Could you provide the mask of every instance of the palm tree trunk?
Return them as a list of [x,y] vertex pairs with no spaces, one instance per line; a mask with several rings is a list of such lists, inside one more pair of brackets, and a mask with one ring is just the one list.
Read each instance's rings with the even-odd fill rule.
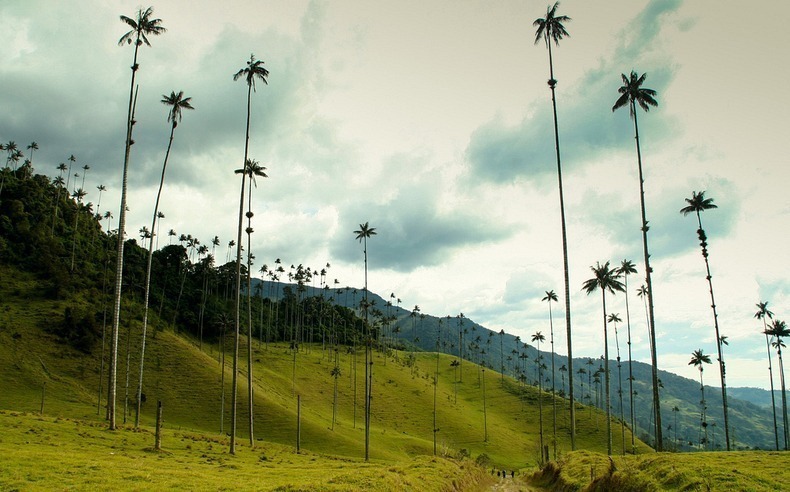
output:
[[252,267],[251,236],[252,231],[251,224],[251,220],[252,214],[251,209],[252,175],[248,182],[248,215],[247,242],[248,246],[247,251],[247,303],[248,313],[247,354],[248,372],[247,376],[248,382],[248,404],[249,426],[249,437],[251,449],[254,446],[254,413],[253,384],[252,375],[253,371],[252,362],[252,321],[251,288],[251,265]]
[[367,269],[367,255],[366,236],[363,236],[364,246],[364,280],[365,284],[364,297],[365,330],[367,333],[365,343],[365,437],[365,462],[369,461],[370,422],[370,413],[372,373],[372,366],[371,339],[368,322],[368,292]]
[[787,402],[786,397],[785,378],[784,374],[782,354],[781,349],[781,345],[778,348],[778,353],[780,365],[780,373],[781,387],[782,397],[783,419],[783,429],[785,450],[788,451],[788,425]]
[[612,444],[611,421],[610,388],[609,360],[608,339],[608,335],[606,315],[605,290],[602,287],[603,324],[604,328],[604,364],[606,412],[607,451],[609,456],[612,456]]
[[151,231],[152,236],[149,240],[144,299],[144,309],[141,340],[141,346],[137,395],[135,422],[135,428],[139,428],[140,415],[141,409],[141,401],[144,367],[149,305],[152,263],[153,243],[153,231],[156,230],[159,206],[168,160],[173,140],[176,125],[172,123],[168,146],[165,156],[153,213]]
[[553,320],[551,308],[551,302],[549,299],[550,321],[551,362],[552,380],[552,432],[553,430],[552,439],[553,458],[556,459],[557,441],[556,435],[557,429],[556,400],[556,390],[555,383],[556,379],[555,364],[554,334],[553,325]]
[[695,214],[697,214],[702,251],[702,255],[704,259],[706,268],[706,277],[708,282],[711,301],[718,355],[718,359],[721,379],[721,385],[725,431],[726,449],[730,451],[729,425],[728,414],[728,405],[726,389],[726,374],[725,363],[723,357],[721,340],[716,307],[707,250],[707,245],[699,211]]
[[[773,379],[772,370],[772,364],[770,348],[769,334],[765,333],[768,356],[769,368],[769,375],[771,392],[772,406],[773,416],[773,420],[775,435],[775,448],[778,452],[779,448],[779,438],[777,421],[776,410],[776,404],[775,399]],[[767,330],[767,325],[766,327],[766,332]],[[764,322],[765,327],[765,321]]]
[[626,306],[627,338],[628,351],[629,387],[630,416],[631,432],[631,444],[633,454],[636,454],[635,443],[635,435],[636,431],[635,424],[634,398],[633,391],[633,376],[632,355],[631,334],[630,315],[628,293],[628,288],[627,279],[628,275],[627,272],[624,276],[624,289],[626,294],[625,298]]
[[653,402],[653,411],[655,418],[655,425],[654,429],[656,441],[656,451],[663,451],[663,442],[658,375],[658,370],[654,313],[654,304],[651,273],[652,269],[649,262],[648,235],[649,229],[646,214],[644,186],[644,179],[639,138],[637,112],[633,101],[631,101],[631,113],[634,119],[635,137],[638,160],[638,168],[640,188],[640,202],[642,225],[643,246],[649,316],[649,333],[652,368]]
[[134,113],[133,109],[136,104],[135,78],[138,67],[137,61],[140,36],[138,31],[135,46],[130,87],[130,93],[127,117],[127,125],[124,160],[122,176],[121,198],[119,218],[114,307],[113,321],[110,340],[110,355],[108,397],[108,408],[109,430],[116,430],[116,417],[117,369],[118,336],[120,317],[123,272],[124,238],[125,234],[128,172],[132,136]]
[[[703,374],[702,365],[700,365],[700,379],[701,399],[700,403],[701,407],[700,414],[700,423],[701,431],[704,432],[705,438],[705,445],[707,445],[707,439],[706,416],[706,404],[704,394]],[[701,444],[702,439],[700,439]]]
[[553,63],[551,51],[551,43],[547,42],[548,47],[550,70],[550,79],[548,83],[551,90],[557,167],[561,221],[563,256],[565,299],[565,309],[568,362],[569,386],[570,427],[571,449],[576,450],[576,443],[575,439],[576,431],[573,373],[572,337],[571,320],[569,274],[567,235],[565,216],[565,208],[563,188],[557,111],[555,92],[556,81],[553,74]]
[[[240,306],[241,284],[241,247],[246,176],[246,172],[242,172],[242,176],[236,246],[236,282],[235,305],[235,324],[233,370],[232,381],[231,426],[230,453],[235,454],[235,445],[237,412],[238,374],[239,341],[240,331]],[[242,169],[245,169],[248,155],[249,145],[250,111],[250,107],[252,86],[248,84],[247,110],[244,157]]]

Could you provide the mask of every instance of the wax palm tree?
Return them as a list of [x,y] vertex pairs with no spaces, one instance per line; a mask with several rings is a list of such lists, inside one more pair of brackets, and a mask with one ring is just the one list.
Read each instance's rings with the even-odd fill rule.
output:
[[628,376],[629,386],[630,420],[631,428],[631,439],[632,451],[635,455],[635,420],[634,401],[633,380],[632,353],[631,330],[629,301],[628,290],[628,283],[627,281],[628,275],[638,273],[632,260],[624,259],[618,269],[618,273],[623,277],[623,282],[625,290],[626,314],[627,334],[628,360],[629,378]]
[[717,313],[709,262],[708,257],[707,242],[707,238],[701,222],[701,212],[707,210],[717,208],[712,198],[705,198],[705,191],[697,192],[692,191],[692,197],[684,199],[688,205],[679,210],[685,216],[691,213],[696,214],[698,221],[698,228],[697,232],[706,268],[706,278],[708,282],[715,332],[717,343],[718,360],[720,372],[726,447],[729,452],[730,449],[729,427],[728,412],[728,405],[726,389],[726,372]]
[[30,150],[30,153],[29,160],[32,165],[33,159],[33,153],[35,150],[39,150],[39,146],[38,146],[37,142],[33,141],[27,147],[28,150]]
[[773,313],[768,308],[768,301],[756,303],[758,310],[754,315],[754,317],[763,321],[763,334],[765,335],[769,367],[769,376],[771,392],[773,419],[775,434],[775,449],[779,451],[779,437],[776,413],[776,407],[772,368],[772,361],[770,345],[770,338],[767,323],[767,319],[773,319]]
[[72,249],[71,262],[71,266],[70,270],[73,274],[75,267],[76,251],[76,247],[78,232],[78,227],[79,221],[80,211],[82,207],[82,199],[88,194],[82,188],[78,188],[71,196],[76,199],[76,208],[75,221],[73,235]]
[[369,304],[367,300],[368,290],[368,280],[367,239],[377,234],[375,228],[369,226],[369,222],[365,222],[364,224],[360,224],[359,229],[354,232],[356,239],[363,243],[364,265],[364,309],[365,329],[367,333],[365,347],[365,367],[366,371],[365,378],[365,461],[369,461],[370,420],[370,410],[372,383],[372,343],[368,319],[368,308]]
[[56,168],[59,172],[58,176],[53,182],[57,187],[55,201],[55,205],[53,213],[52,225],[51,230],[51,236],[53,236],[58,209],[60,193],[61,189],[63,189],[65,182],[63,178],[63,174],[67,169],[66,163],[60,163]]
[[610,264],[608,261],[603,265],[597,262],[595,267],[590,267],[594,274],[594,277],[584,282],[583,289],[588,295],[600,289],[602,294],[603,323],[604,331],[604,367],[607,426],[607,451],[610,456],[612,452],[611,417],[610,392],[609,358],[608,345],[607,316],[606,307],[606,290],[613,294],[617,291],[624,291],[624,284],[619,280],[619,275],[616,269],[610,269]]
[[544,450],[543,422],[542,413],[542,402],[543,398],[542,391],[542,381],[540,357],[540,344],[545,341],[545,336],[539,331],[531,336],[531,341],[537,344],[538,357],[536,357],[536,361],[538,372],[538,377],[539,391],[538,395],[539,409],[539,432],[541,456],[543,456]]
[[703,353],[702,349],[698,349],[693,352],[690,362],[688,364],[698,368],[700,375],[701,406],[700,417],[700,425],[704,432],[705,436],[703,443],[707,444],[707,433],[706,410],[706,403],[704,393],[703,373],[704,363],[711,364],[710,356]]
[[656,107],[658,103],[655,98],[657,91],[642,87],[647,74],[638,75],[633,70],[628,77],[622,73],[623,86],[618,89],[620,96],[612,107],[613,112],[625,105],[629,105],[630,115],[634,123],[635,136],[637,153],[640,194],[640,202],[642,225],[641,229],[642,233],[645,268],[645,278],[649,313],[648,320],[652,369],[653,399],[655,419],[656,449],[662,452],[663,446],[659,392],[654,311],[654,304],[649,251],[647,234],[649,229],[646,214],[644,186],[644,176],[642,167],[641,150],[639,136],[637,112],[637,105],[647,112],[651,106]]
[[557,47],[562,38],[570,35],[562,24],[572,20],[566,15],[557,15],[558,1],[553,6],[548,8],[545,17],[536,19],[532,24],[536,28],[535,45],[543,39],[547,47],[549,56],[550,77],[548,84],[551,91],[558,181],[563,253],[566,331],[568,356],[570,426],[571,446],[572,450],[576,450],[575,437],[576,432],[573,375],[573,366],[569,274],[567,236],[561,161],[558,126],[557,109],[555,93],[556,81],[553,71],[553,62],[551,48],[552,41]]
[[614,324],[616,346],[616,350],[618,374],[618,391],[620,411],[622,446],[622,453],[625,454],[626,447],[625,438],[625,428],[624,424],[625,420],[624,415],[622,376],[622,366],[619,345],[619,336],[617,328],[617,323],[623,322],[618,313],[612,313],[608,316],[607,321]]
[[[550,334],[551,356],[551,371],[552,377],[551,381],[552,387],[552,395],[556,396],[556,387],[555,358],[553,319],[551,305],[552,302],[557,302],[558,298],[556,294],[553,290],[549,291],[545,291],[545,295],[542,299],[542,301],[548,302],[550,322]],[[556,460],[556,432],[557,428],[556,413],[556,397],[552,397],[553,433],[553,456]]]
[[[167,121],[170,125],[170,131],[166,153],[164,158],[161,176],[152,215],[151,235],[158,230],[157,221],[160,217],[159,206],[170,153],[174,137],[174,132],[183,115],[183,110],[195,110],[191,103],[191,97],[184,97],[184,91],[176,92],[172,90],[170,95],[162,95],[161,103],[168,107]],[[138,383],[137,392],[137,402],[135,420],[135,428],[139,427],[144,366],[148,318],[153,246],[155,242],[149,240],[145,283],[144,306]]]
[[118,330],[119,326],[123,270],[124,233],[125,235],[128,166],[132,142],[132,131],[134,123],[133,110],[136,74],[139,67],[137,61],[139,47],[144,44],[150,46],[148,37],[163,34],[166,30],[161,24],[161,19],[152,19],[153,9],[149,6],[146,10],[139,9],[135,19],[121,15],[120,20],[132,28],[119,39],[119,45],[134,44],[134,53],[130,91],[126,124],[125,152],[123,166],[117,249],[115,289],[114,309],[110,353],[110,381],[108,389],[108,415],[111,430],[115,430],[115,410]]
[[253,395],[252,372],[252,310],[251,297],[252,293],[251,282],[252,263],[251,236],[253,230],[251,226],[251,219],[253,215],[251,208],[252,185],[257,186],[256,177],[268,177],[265,172],[266,168],[262,166],[256,161],[252,159],[247,159],[244,169],[235,170],[236,173],[244,173],[247,175],[248,187],[248,210],[246,214],[248,221],[248,225],[246,229],[247,239],[247,295],[248,317],[247,342],[248,382],[248,406],[249,424],[250,446],[254,447]]
[[[241,264],[242,234],[244,210],[244,198],[247,173],[241,172],[242,176],[236,245],[236,280],[235,313],[234,355],[233,366],[232,391],[230,454],[235,454],[235,443],[237,408],[236,402],[238,389],[237,384],[238,358],[240,325],[241,281]],[[250,131],[251,95],[255,88],[256,78],[267,84],[268,70],[263,66],[264,62],[256,59],[252,53],[246,67],[239,70],[233,77],[234,82],[243,76],[248,86],[247,94],[245,142],[243,165],[247,166],[249,149]]]
[[786,346],[782,338],[790,337],[790,331],[785,322],[774,318],[768,329],[768,335],[774,337],[773,346],[777,351],[780,365],[780,378],[781,384],[782,406],[783,429],[785,450],[788,450],[788,418],[786,392],[785,379],[783,366],[782,349]]

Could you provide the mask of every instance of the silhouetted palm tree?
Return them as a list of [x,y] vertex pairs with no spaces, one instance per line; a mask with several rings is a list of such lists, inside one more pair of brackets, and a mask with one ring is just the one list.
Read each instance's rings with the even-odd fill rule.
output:
[[[245,187],[247,173],[242,172],[237,234],[236,247],[236,278],[234,351],[232,385],[231,430],[230,453],[235,455],[235,443],[237,408],[237,394],[238,354],[239,346],[241,294],[241,258]],[[266,85],[269,72],[263,65],[263,60],[257,60],[252,54],[245,68],[239,70],[233,77],[234,82],[243,76],[248,86],[247,96],[245,140],[243,166],[247,165],[248,159],[250,132],[251,94],[255,87],[256,79],[261,79]]]
[[247,159],[244,169],[235,170],[236,174],[245,173],[248,179],[248,210],[246,214],[248,221],[248,226],[245,231],[247,235],[247,296],[248,318],[247,336],[248,390],[248,406],[249,424],[250,446],[254,447],[254,414],[253,410],[254,404],[253,395],[252,372],[252,306],[251,297],[252,293],[251,282],[252,262],[253,256],[251,248],[251,235],[253,231],[251,224],[251,219],[253,215],[251,208],[251,202],[252,188],[253,184],[257,187],[256,177],[268,177],[265,172],[266,168],[262,166],[256,161],[252,159]]
[[372,378],[372,339],[368,322],[368,311],[369,305],[367,297],[368,293],[368,282],[367,239],[377,234],[375,228],[369,226],[369,222],[365,222],[364,224],[360,224],[359,229],[354,232],[356,239],[363,243],[364,265],[364,299],[363,301],[366,336],[365,347],[365,451],[365,461],[369,461],[370,421],[371,411],[370,406],[371,402]]
[[538,395],[539,409],[539,432],[541,456],[543,456],[544,450],[543,422],[542,413],[542,402],[543,398],[542,391],[542,383],[540,347],[540,343],[545,341],[545,336],[539,331],[532,335],[531,340],[532,342],[537,344],[538,357],[536,357],[536,363],[538,371],[538,379],[539,391]]
[[33,153],[35,150],[39,150],[39,146],[38,146],[37,142],[33,141],[27,147],[28,150],[30,150],[30,153],[29,160],[32,165],[33,159]]
[[555,356],[553,320],[551,305],[552,302],[558,302],[557,294],[552,290],[545,292],[546,296],[541,299],[548,303],[550,319],[550,340],[551,350],[552,396],[553,432],[553,458],[556,459],[556,432],[557,428],[556,411],[556,389]]
[[631,438],[632,452],[636,454],[635,443],[635,422],[634,399],[633,383],[634,379],[633,375],[632,358],[631,328],[630,319],[630,313],[627,278],[631,274],[638,273],[632,260],[624,259],[618,269],[618,273],[623,277],[625,295],[626,307],[627,341],[628,350],[629,386],[630,419],[631,429]]
[[685,199],[687,206],[679,210],[685,216],[691,213],[696,214],[698,221],[698,228],[697,232],[706,268],[706,277],[709,287],[715,332],[717,343],[718,360],[720,371],[725,432],[726,450],[730,450],[729,426],[728,411],[728,403],[726,389],[726,371],[724,359],[722,351],[722,346],[716,306],[708,257],[707,242],[707,238],[701,223],[701,211],[717,208],[712,198],[704,198],[705,191],[698,192],[692,192],[692,197]]
[[630,115],[634,122],[636,147],[637,151],[640,194],[640,202],[642,225],[643,248],[645,267],[645,278],[647,293],[649,335],[651,348],[653,399],[655,421],[656,451],[663,451],[663,444],[658,377],[655,327],[654,304],[649,251],[647,234],[649,229],[646,215],[644,183],[636,106],[640,107],[647,112],[651,106],[659,105],[654,96],[658,93],[654,90],[641,87],[647,75],[637,76],[636,72],[632,71],[629,77],[622,73],[623,86],[618,89],[620,96],[612,107],[613,112],[625,105],[629,105]]
[[[171,96],[163,95],[160,102],[169,108],[166,121],[170,124],[170,132],[159,185],[152,215],[152,225],[150,231],[152,235],[157,229],[157,220],[160,216],[159,205],[174,135],[174,131],[181,120],[183,109],[193,110],[191,103],[191,97],[184,97],[183,90],[178,93],[171,91]],[[144,300],[144,308],[141,341],[141,347],[135,423],[135,428],[139,427],[143,378],[147,330],[149,305],[151,272],[152,266],[153,240],[150,240],[148,247]]]
[[769,326],[768,334],[776,339],[771,343],[777,350],[780,366],[780,372],[783,418],[783,427],[785,450],[788,450],[788,418],[786,392],[785,379],[783,366],[782,349],[786,346],[782,338],[790,337],[790,331],[785,322],[774,318],[772,322]]
[[115,411],[118,331],[120,319],[120,310],[123,272],[124,242],[126,219],[126,210],[128,166],[131,146],[133,144],[132,131],[134,123],[133,108],[135,97],[135,79],[139,66],[137,62],[139,47],[144,44],[150,46],[147,36],[163,34],[166,30],[161,24],[161,19],[152,19],[153,11],[152,6],[145,9],[139,9],[135,19],[124,16],[120,16],[121,21],[130,26],[131,30],[122,36],[119,41],[119,45],[134,43],[134,53],[130,91],[126,124],[125,152],[122,177],[121,198],[119,218],[114,307],[113,322],[111,334],[110,357],[110,380],[108,390],[108,416],[111,430],[115,430]]
[[616,269],[612,270],[609,266],[608,260],[604,265],[597,263],[595,267],[590,267],[594,274],[594,277],[584,282],[583,288],[588,295],[600,289],[602,294],[603,323],[604,331],[604,365],[606,410],[607,422],[607,451],[610,456],[612,452],[611,418],[610,387],[607,320],[606,307],[606,297],[605,295],[607,290],[613,294],[617,291],[624,291],[624,286],[619,280],[619,275]]
[[539,43],[541,39],[545,41],[549,55],[550,77],[548,84],[551,90],[557,167],[562,237],[564,278],[566,331],[568,356],[570,426],[571,446],[572,450],[576,450],[575,437],[576,432],[573,375],[573,365],[569,275],[567,239],[562,173],[555,88],[557,82],[554,76],[551,46],[552,40],[557,47],[561,39],[569,35],[563,24],[571,20],[568,16],[555,14],[560,2],[555,2],[554,6],[547,8],[546,18],[538,18],[533,22],[533,26],[537,27],[535,39],[535,44]]
[[763,333],[765,335],[769,367],[769,375],[771,394],[772,403],[773,421],[775,433],[775,449],[779,451],[779,438],[776,411],[776,407],[772,369],[772,359],[770,347],[770,338],[766,319],[773,319],[773,313],[768,308],[768,301],[756,303],[758,310],[754,315],[754,317],[763,321],[764,328]]
[[614,324],[616,345],[616,351],[618,374],[618,391],[620,411],[622,446],[622,453],[625,454],[626,447],[625,436],[623,395],[622,378],[622,366],[619,345],[619,335],[617,327],[617,323],[623,322],[622,321],[618,313],[613,313],[608,316],[607,321]]
[[703,443],[707,446],[707,433],[706,410],[706,403],[704,394],[703,371],[704,368],[703,363],[712,364],[709,356],[703,353],[702,349],[693,351],[691,359],[688,365],[692,365],[698,368],[700,373],[701,408],[700,415],[700,424],[705,436],[704,440],[701,440],[701,444]]

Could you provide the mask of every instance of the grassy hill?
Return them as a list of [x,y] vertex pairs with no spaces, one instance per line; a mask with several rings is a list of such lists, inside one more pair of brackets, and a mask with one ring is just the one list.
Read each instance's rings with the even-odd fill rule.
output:
[[[516,382],[466,361],[457,374],[450,355],[418,352],[414,366],[408,366],[406,354],[395,351],[389,357],[374,351],[371,456],[375,459],[396,460],[433,453],[433,379],[438,361],[437,418],[438,454],[449,456],[486,454],[493,463],[510,468],[530,467],[539,459],[539,390]],[[31,275],[2,266],[2,277],[15,279],[0,286],[0,387],[0,409],[38,413],[44,393],[44,415],[102,421],[105,401],[99,402],[100,343],[87,354],[66,344],[50,329],[60,321],[65,302],[37,297],[39,285]],[[261,344],[253,341],[256,439],[292,446],[296,444],[297,395],[301,402],[301,447],[306,450],[356,458],[363,455],[363,358],[342,345],[338,350],[339,367],[337,417],[332,429],[334,348],[317,344],[305,345],[295,354],[285,343]],[[152,425],[156,401],[161,399],[168,428],[189,429],[220,435],[222,399],[220,352],[216,344],[202,343],[167,329],[154,329],[147,348],[142,423]],[[578,407],[578,446],[605,452],[603,414]],[[556,399],[558,447],[559,454],[569,450],[566,400]],[[243,443],[247,437],[246,365],[242,363],[239,392],[239,434]],[[128,330],[121,330],[119,362],[119,409],[123,409]],[[138,363],[139,328],[132,329],[130,366],[130,393],[133,400]],[[552,397],[543,391],[542,398],[545,443],[552,443]],[[224,433],[229,431],[231,360],[226,353]],[[133,422],[133,404],[129,405],[127,424]],[[484,414],[483,405],[483,376],[486,390]],[[615,435],[615,449],[619,443],[619,431]],[[639,451],[649,450],[641,442]],[[356,386],[356,418],[354,399]]]
[[[522,373],[530,384],[537,386],[538,373],[535,362],[540,355],[549,368],[543,371],[544,385],[549,388],[551,377],[549,343],[544,343],[539,354],[536,347],[507,333],[497,333],[467,318],[461,320],[456,316],[442,318],[424,313],[413,313],[372,292],[368,294],[374,305],[374,311],[382,318],[383,334],[390,344],[406,351],[435,351],[437,334],[442,338],[441,352],[458,355],[459,332],[464,331],[464,353],[466,357],[516,378]],[[699,382],[660,369],[662,412],[668,449],[697,450],[700,433],[699,416]],[[769,391],[753,388],[734,388],[728,388],[729,417],[731,428],[731,440],[734,449],[774,449],[775,442]],[[645,442],[652,443],[652,392],[651,365],[633,361],[634,410],[637,435]],[[573,360],[574,372],[583,367],[589,373],[583,377],[576,376],[574,387],[576,397],[580,402],[604,408],[601,399],[596,397],[596,387],[591,374],[604,364],[600,358],[577,357]],[[707,414],[709,423],[719,423],[711,429],[711,447],[725,448],[720,388],[706,385]],[[323,296],[349,308],[358,308],[363,292],[352,287],[320,289],[305,285],[305,296]],[[262,292],[274,299],[280,299],[285,288],[295,288],[287,283],[256,280],[252,285],[261,285]],[[558,392],[562,396],[568,389],[560,383],[563,377],[559,368],[569,363],[567,357],[555,353],[555,379]],[[623,410],[627,420],[631,412],[628,390],[628,364],[624,355],[622,366],[624,395]],[[611,359],[612,411],[619,415],[619,403],[616,399],[617,389],[617,361]],[[778,424],[781,436],[782,428],[780,416]],[[777,390],[776,402],[780,402],[780,395]]]
[[586,451],[575,451],[550,464],[533,476],[532,484],[553,490],[572,491],[605,491],[609,490],[646,492],[655,491],[709,491],[730,490],[764,492],[786,490],[790,474],[790,455],[786,453],[761,451],[716,453],[711,452],[646,454],[639,456],[620,456],[609,458],[600,454]]

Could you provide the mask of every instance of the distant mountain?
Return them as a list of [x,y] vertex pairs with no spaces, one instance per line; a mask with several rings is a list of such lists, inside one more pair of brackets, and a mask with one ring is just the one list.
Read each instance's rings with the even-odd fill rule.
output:
[[[388,305],[386,298],[369,291],[370,315],[382,325],[382,336],[398,347],[408,351],[435,351],[438,343],[440,352],[463,357],[515,378],[522,375],[529,384],[537,385],[538,373],[536,361],[539,354],[547,368],[541,371],[544,388],[551,388],[551,356],[550,333],[543,333],[547,340],[541,344],[540,355],[535,344],[507,333],[493,331],[466,317],[439,317],[420,312],[415,313],[397,305]],[[663,433],[665,438],[680,449],[695,449],[703,435],[700,424],[700,390],[698,381],[660,370]],[[732,388],[728,389],[731,443],[734,448],[774,449],[775,442],[769,391],[753,388]],[[648,443],[652,443],[653,427],[651,365],[634,361],[632,365],[634,397],[634,417],[637,435]],[[578,402],[603,407],[603,384],[595,385],[593,373],[604,365],[601,358],[578,357],[573,360],[575,398]],[[721,388],[705,385],[709,442],[717,448],[725,449]],[[358,310],[364,290],[352,287],[322,289],[305,285],[302,296],[321,296],[343,306]],[[560,368],[569,366],[567,357],[554,354],[555,391],[564,396],[567,392],[567,375]],[[620,416],[617,360],[610,360],[610,375],[612,415]],[[297,285],[279,282],[275,283],[253,279],[253,286],[263,282],[262,290],[264,297],[281,298],[286,287],[295,292]],[[628,389],[628,369],[627,352],[623,351],[621,364],[623,393],[623,411],[626,423],[630,422],[630,404]],[[780,395],[777,391],[777,415],[781,413]],[[780,417],[778,422],[780,435],[782,431]],[[463,341],[463,354],[458,353]]]

